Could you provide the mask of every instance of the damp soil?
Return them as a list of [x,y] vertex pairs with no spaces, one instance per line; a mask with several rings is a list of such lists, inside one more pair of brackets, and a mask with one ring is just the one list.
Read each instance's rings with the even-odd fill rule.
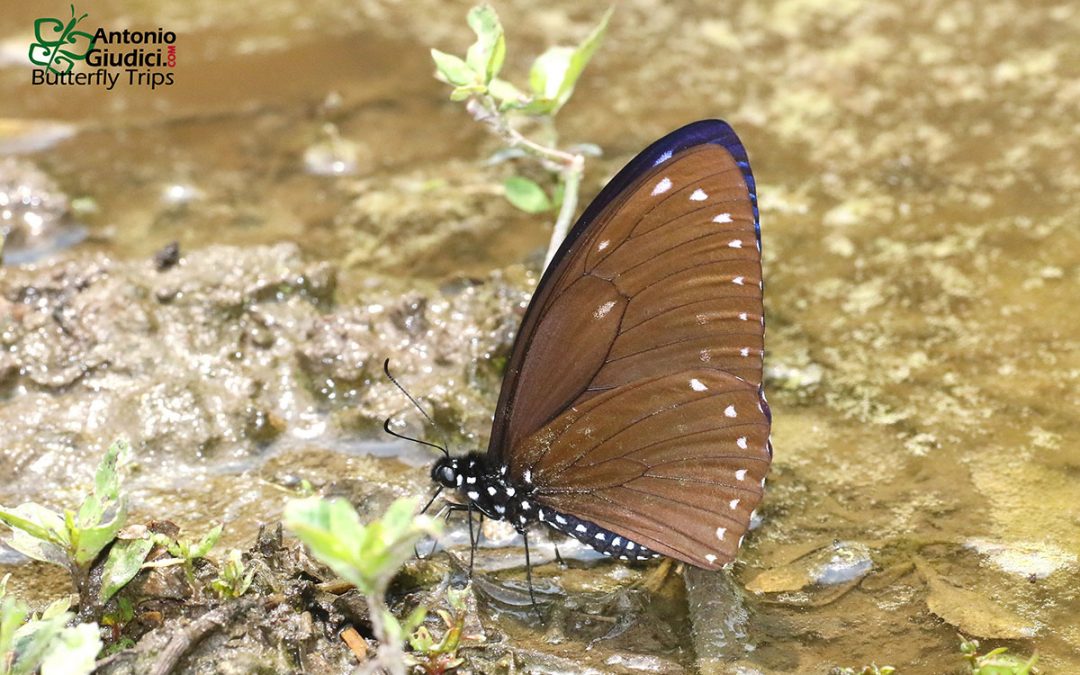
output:
[[[709,575],[666,567],[616,565],[560,542],[566,566],[554,562],[550,542],[538,542],[534,578],[546,611],[540,623],[528,608],[520,541],[495,527],[487,530],[470,593],[470,626],[485,638],[464,651],[473,672],[825,673],[834,666],[895,665],[902,674],[961,671],[958,632],[1038,658],[1047,673],[1080,670],[1080,386],[1080,202],[1080,7],[1014,0],[872,4],[815,0],[687,6],[646,0],[618,6],[601,51],[558,121],[565,141],[597,143],[605,155],[589,163],[584,199],[648,141],[692,119],[715,116],[731,121],[749,148],[760,188],[768,324],[766,365],[776,454],[760,519],[731,573]],[[382,435],[381,420],[394,414],[402,433],[424,433],[419,419],[380,374],[386,357],[409,388],[426,400],[457,451],[484,447],[502,366],[536,277],[549,224],[511,209],[497,194],[512,166],[484,163],[497,148],[432,77],[427,48],[465,49],[464,5],[433,2],[175,3],[158,7],[106,0],[86,9],[103,25],[167,27],[180,35],[177,85],[156,90],[33,87],[22,61],[38,7],[11,6],[0,24],[0,190],[24,206],[1,224],[10,243],[0,275],[0,501],[71,505],[91,482],[92,466],[114,436],[134,445],[133,521],[169,520],[194,533],[224,522],[223,544],[275,562],[254,598],[181,667],[199,673],[221,659],[238,673],[272,662],[277,670],[347,672],[353,662],[336,632],[352,615],[311,589],[327,572],[300,564],[288,541],[266,544],[285,499],[308,481],[319,493],[347,496],[371,517],[397,496],[427,494],[430,454]],[[498,3],[509,33],[509,75],[523,78],[531,56],[555,39],[576,40],[599,16],[582,4]],[[442,587],[465,581],[466,536],[458,523],[430,560],[413,563],[392,590],[395,608],[440,601]],[[39,604],[69,590],[63,575],[0,548],[0,572],[12,572],[11,590]],[[195,603],[159,617],[146,652],[199,619]]]

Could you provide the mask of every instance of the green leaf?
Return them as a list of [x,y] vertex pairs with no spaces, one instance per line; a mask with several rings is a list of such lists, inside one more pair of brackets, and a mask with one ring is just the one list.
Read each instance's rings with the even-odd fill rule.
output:
[[0,506],[0,521],[5,523],[14,530],[20,530],[34,538],[44,541],[52,541],[55,535],[63,531],[62,520],[59,515],[50,509],[34,503],[26,503],[12,509],[6,509]]
[[363,592],[368,592],[365,581],[356,568],[358,561],[356,554],[360,542],[365,538],[366,534],[353,507],[343,499],[326,500],[316,497],[288,501],[284,513],[284,523],[303,543],[309,547],[316,558],[328,566],[342,578],[357,586]]
[[109,446],[96,471],[93,492],[85,498],[80,507],[76,520],[79,528],[97,526],[112,502],[118,499],[121,481],[118,466],[121,461],[126,459],[130,452],[130,448],[126,441],[118,440]]
[[[0,602],[0,659],[3,659],[14,650],[15,635],[18,628],[23,624],[28,612],[26,605],[14,598],[3,598]],[[6,672],[4,662],[0,660],[0,672]]]
[[528,213],[540,213],[552,209],[552,203],[542,188],[532,180],[519,176],[510,176],[504,182],[505,196],[509,202],[519,209]]
[[65,624],[72,619],[74,615],[70,613],[63,613],[45,620],[32,620],[24,624],[15,632],[14,641],[14,650],[18,654],[11,672],[20,675],[24,673],[28,675],[35,672],[40,665],[52,642],[59,636],[64,629]]
[[126,540],[117,540],[110,550],[103,566],[101,586],[99,595],[101,603],[105,603],[117,592],[131,581],[140,570],[142,565],[154,544],[150,537],[140,539]]
[[488,90],[491,95],[505,106],[520,104],[528,100],[526,95],[515,86],[509,82],[498,78],[494,78],[488,84]]
[[71,596],[66,596],[52,602],[43,610],[40,618],[43,620],[48,620],[65,613],[70,609],[71,601]]
[[381,594],[389,580],[412,554],[412,545],[426,534],[438,533],[441,524],[425,516],[412,516],[416,506],[415,500],[404,499],[395,501],[382,519],[365,526],[361,524],[355,510],[347,501],[340,499],[328,500],[313,498],[290,501],[285,507],[284,522],[311,550],[313,555],[342,578],[354,584],[362,592],[369,595]]
[[22,504],[12,509],[0,509],[0,520],[13,528],[12,538],[7,542],[11,548],[33,559],[66,567],[68,563],[67,551],[70,545],[70,540],[62,516],[51,509],[32,502]]
[[459,86],[451,91],[450,100],[455,101],[459,101],[467,99],[475,95],[483,94],[487,89],[484,85],[476,84],[471,85]]
[[52,640],[41,664],[41,675],[88,675],[94,671],[96,657],[103,647],[97,623],[85,623],[64,629],[56,639]]
[[219,524],[213,528],[196,544],[190,549],[188,557],[191,561],[197,558],[204,558],[216,544],[220,538],[223,528],[223,524]]
[[530,73],[530,86],[538,98],[552,102],[550,113],[555,114],[569,99],[578,80],[600,44],[613,11],[615,7],[611,7],[605,13],[596,28],[576,47],[552,47],[535,60]]
[[486,86],[498,74],[504,62],[506,49],[504,32],[494,8],[489,5],[481,5],[472,8],[467,15],[467,23],[477,36],[477,41],[467,49],[466,62],[473,71],[482,75],[482,81]]
[[431,54],[436,66],[438,79],[456,86],[475,84],[480,80],[479,75],[464,61],[456,56],[442,52],[436,49],[431,49]]
[[92,562],[109,543],[113,541],[126,522],[127,513],[126,508],[126,497],[121,495],[118,501],[111,519],[101,524],[89,527],[78,527],[70,511],[66,513],[69,533],[72,543],[72,557],[77,564],[84,565]]

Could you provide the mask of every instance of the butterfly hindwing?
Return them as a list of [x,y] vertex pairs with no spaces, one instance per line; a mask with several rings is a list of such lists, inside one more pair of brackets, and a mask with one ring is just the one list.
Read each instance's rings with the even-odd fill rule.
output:
[[530,437],[518,452],[534,486],[533,497],[543,506],[584,519],[665,555],[702,567],[715,567],[731,561],[763,492],[763,481],[769,468],[769,419],[756,387],[722,371],[704,367],[617,387],[571,408]]

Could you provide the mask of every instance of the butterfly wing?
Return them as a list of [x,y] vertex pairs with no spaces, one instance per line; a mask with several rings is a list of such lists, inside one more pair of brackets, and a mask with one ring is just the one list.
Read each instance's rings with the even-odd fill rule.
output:
[[[685,127],[654,143],[620,172],[581,217],[543,279],[526,313],[503,384],[489,448],[491,460],[506,464],[517,481],[529,470],[540,500],[633,539],[658,551],[705,567],[714,566],[705,556],[726,562],[731,556],[715,542],[719,527],[735,543],[744,531],[762,488],[735,485],[738,470],[760,481],[767,467],[768,409],[760,393],[764,329],[757,208],[754,183],[742,145],[726,123],[708,120]],[[728,438],[733,421],[723,413],[736,401],[718,407],[705,402],[668,409],[692,382],[740,399],[742,422],[764,431]],[[657,423],[676,419],[688,409],[709,427],[687,441],[679,426]],[[669,523],[697,518],[710,524],[714,541],[704,541],[698,529],[675,536]],[[598,436],[566,432],[588,406],[599,406],[603,416],[591,415],[588,428]],[[600,429],[622,438],[635,427],[643,445],[601,442]],[[664,526],[647,524],[651,508]],[[727,517],[728,526],[718,525],[707,514]],[[718,509],[739,499],[731,514]],[[684,440],[698,453],[685,455]]]

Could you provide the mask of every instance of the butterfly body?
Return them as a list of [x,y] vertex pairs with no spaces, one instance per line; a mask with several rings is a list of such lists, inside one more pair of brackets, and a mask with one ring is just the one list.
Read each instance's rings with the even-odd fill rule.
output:
[[610,556],[630,560],[662,554],[708,570],[732,562],[762,495],[771,457],[771,416],[762,385],[765,323],[756,186],[742,142],[725,122],[707,119],[676,130],[645,149],[611,180],[579,218],[544,274],[524,316],[507,366],[487,452],[442,459],[434,466],[431,477],[445,488],[455,489],[466,504],[492,518],[509,520],[520,532],[541,521]]
[[658,556],[643,545],[567,513],[561,513],[543,505],[531,485],[513,485],[508,480],[509,468],[506,464],[499,467],[488,466],[486,454],[474,452],[462,457],[443,457],[432,468],[432,479],[447,489],[455,490],[461,501],[493,520],[506,520],[521,534],[536,523],[543,523],[558,531],[573,537],[602,554],[623,560],[641,560]]

